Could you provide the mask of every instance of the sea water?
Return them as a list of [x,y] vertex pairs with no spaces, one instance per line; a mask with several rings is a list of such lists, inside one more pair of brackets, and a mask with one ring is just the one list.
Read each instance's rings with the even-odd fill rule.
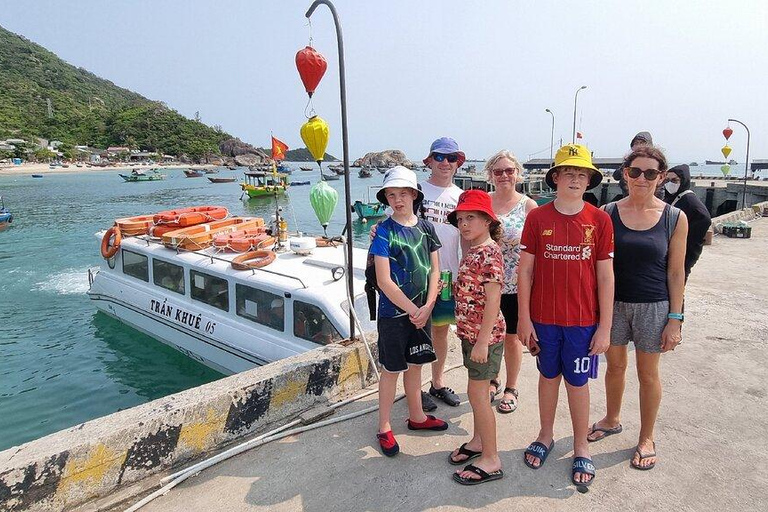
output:
[[[163,169],[168,178],[162,181],[125,183],[114,170],[85,169],[74,174],[47,174],[41,179],[24,176],[0,176],[0,194],[15,217],[11,227],[0,234],[0,451],[85,421],[221,378],[220,374],[196,362],[161,343],[97,311],[86,295],[88,288],[87,270],[100,264],[99,240],[93,234],[112,225],[115,218],[143,214],[192,205],[225,205],[233,215],[273,217],[276,204],[282,208],[291,231],[323,234],[309,202],[310,186],[291,187],[287,195],[279,198],[241,199],[242,171],[223,168],[213,177],[239,177],[234,183],[212,184],[205,177],[186,178],[181,169]],[[341,196],[328,228],[328,235],[339,235],[345,223],[344,180],[328,182]],[[380,185],[383,177],[375,172],[373,178],[359,179],[355,168],[351,180],[352,200],[367,200],[369,186]],[[298,164],[291,164],[295,169],[291,179],[317,182],[321,176],[316,163],[310,172],[298,170]],[[353,238],[360,247],[367,246],[369,225],[353,221]],[[369,195],[375,202],[375,189]]]

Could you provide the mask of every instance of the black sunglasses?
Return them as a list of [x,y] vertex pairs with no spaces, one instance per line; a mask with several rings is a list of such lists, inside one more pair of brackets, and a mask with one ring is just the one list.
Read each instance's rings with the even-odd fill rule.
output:
[[458,161],[459,157],[457,154],[446,154],[434,153],[430,156],[437,162],[442,162],[446,160],[450,163],[454,163]]
[[637,167],[626,167],[629,177],[634,179],[638,178],[642,174],[646,180],[650,181],[654,180],[658,177],[661,172],[657,169],[646,169],[644,170]]

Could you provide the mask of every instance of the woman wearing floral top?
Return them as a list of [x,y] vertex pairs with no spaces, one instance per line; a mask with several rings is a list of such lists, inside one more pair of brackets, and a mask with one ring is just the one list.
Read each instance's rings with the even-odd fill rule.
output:
[[[516,333],[517,319],[517,270],[520,253],[520,240],[526,216],[537,205],[535,201],[516,190],[516,185],[522,173],[522,166],[510,151],[502,150],[488,159],[485,166],[489,182],[495,186],[495,191],[491,194],[493,210],[501,223],[503,235],[498,243],[502,252],[504,263],[504,278],[501,301],[501,309],[506,321],[506,334],[504,342],[504,355],[506,374],[506,383],[503,396],[496,409],[501,413],[509,413],[516,410],[518,397],[517,382],[522,362],[522,346]],[[494,378],[491,382],[491,400],[498,394],[500,385]]]

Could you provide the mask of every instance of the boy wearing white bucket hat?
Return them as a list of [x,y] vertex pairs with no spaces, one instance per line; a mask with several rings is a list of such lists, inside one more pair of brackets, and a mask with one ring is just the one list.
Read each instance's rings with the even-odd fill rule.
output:
[[377,286],[380,292],[377,321],[379,361],[383,368],[379,384],[379,427],[377,436],[381,450],[386,456],[395,456],[400,450],[393,434],[390,419],[399,373],[403,373],[403,378],[409,414],[407,425],[410,430],[447,430],[447,422],[423,413],[421,397],[421,365],[433,362],[436,358],[429,333],[431,316],[438,292],[439,269],[437,252],[440,242],[431,223],[414,213],[414,204],[423,200],[423,193],[418,189],[415,174],[405,167],[397,166],[386,172],[382,189],[377,193],[377,199],[392,209],[392,215],[378,225],[369,251],[374,257]]

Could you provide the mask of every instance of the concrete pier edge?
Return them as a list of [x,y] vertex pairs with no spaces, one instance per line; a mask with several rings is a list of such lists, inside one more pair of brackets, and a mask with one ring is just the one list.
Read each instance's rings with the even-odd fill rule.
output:
[[357,342],[348,346],[331,345],[276,362],[80,424],[19,446],[0,452],[0,511],[44,511],[70,509],[86,502],[126,488],[131,484],[202,457],[293,417],[304,411],[366,387],[374,381],[374,374],[362,342]]

